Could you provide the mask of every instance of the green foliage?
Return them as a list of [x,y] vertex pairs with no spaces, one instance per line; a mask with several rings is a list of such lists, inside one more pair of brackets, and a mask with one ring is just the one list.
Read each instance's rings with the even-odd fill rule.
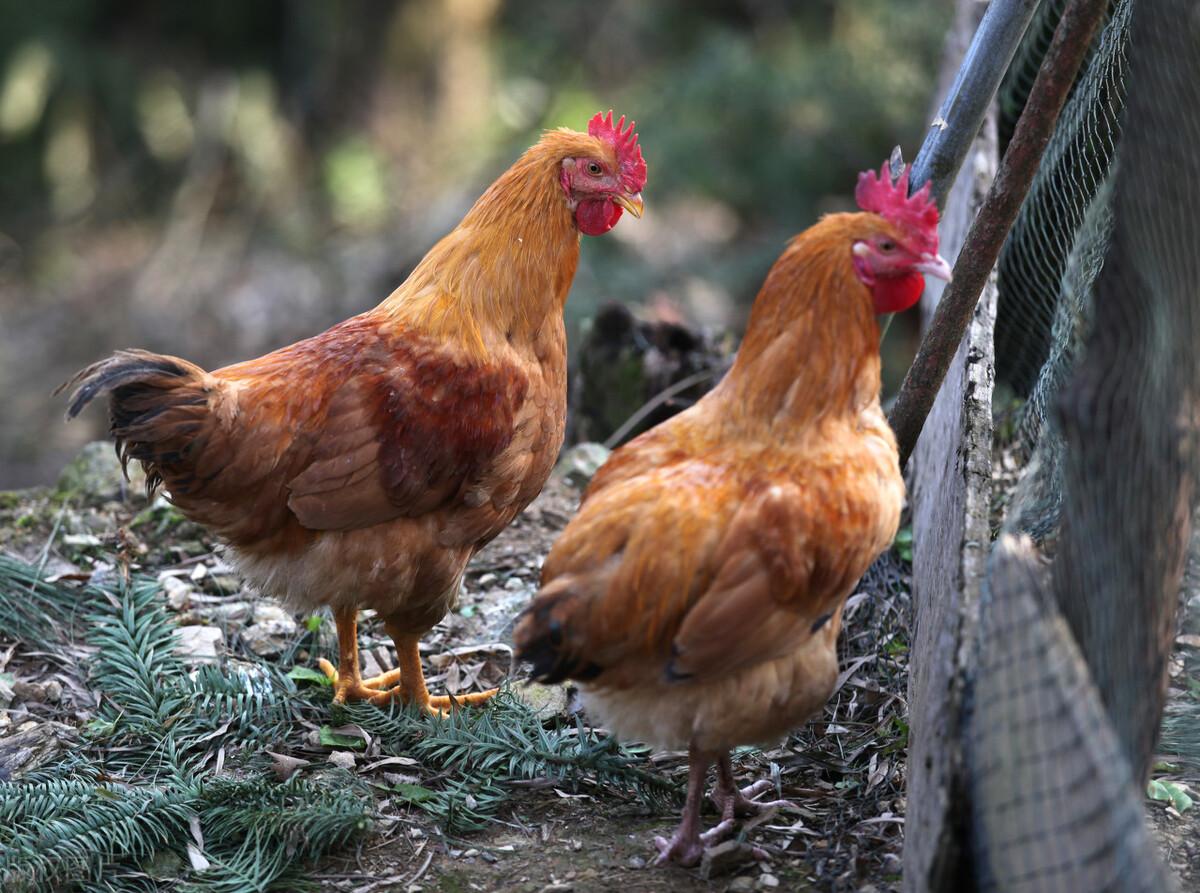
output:
[[47,643],[60,642],[73,626],[78,613],[78,602],[74,594],[44,581],[41,568],[0,553],[0,629],[6,638]]
[[[204,666],[191,675],[176,655],[177,640],[155,580],[110,576],[78,591],[37,584],[41,605],[54,612],[73,601],[89,612],[88,642],[97,649],[90,665],[90,680],[104,695],[97,717],[89,725],[92,757],[72,752],[56,763],[0,786],[0,889],[32,890],[75,879],[91,890],[146,890],[144,874],[124,871],[148,857],[175,856],[177,889],[190,891],[297,890],[303,863],[345,843],[370,827],[364,788],[344,773],[280,783],[264,776],[206,778],[203,769],[216,749],[279,739],[292,724],[295,686],[270,664]],[[16,561],[0,565],[0,610],[26,591],[12,586],[13,579],[28,586],[33,570]],[[192,818],[205,834],[206,871],[183,871]]]
[[337,733],[326,724],[319,729],[319,743],[325,746],[333,748],[363,748],[366,742],[361,738]]
[[1200,770],[1200,657],[1192,657],[1185,662],[1185,670],[1182,676],[1175,684],[1183,683],[1185,694],[1178,698],[1174,698],[1168,703],[1163,722],[1160,752],[1193,770]]
[[138,859],[182,836],[196,800],[196,790],[188,785],[147,786],[143,787],[121,785],[92,778],[84,780],[65,778],[38,784],[20,783],[0,783],[0,878],[4,890],[32,890],[79,877],[98,878],[105,865],[116,859]]
[[584,785],[603,789],[607,795],[634,796],[653,809],[664,810],[673,807],[681,793],[673,783],[636,765],[644,754],[639,749],[620,746],[614,738],[604,737],[578,723],[546,720],[506,689],[493,699],[488,709],[455,711],[444,717],[430,717],[415,709],[395,708],[386,711],[370,704],[352,704],[341,708],[347,718],[378,738],[384,753],[416,757],[425,767],[449,773],[438,790],[412,785],[396,790],[402,799],[435,816],[449,830],[459,832],[475,830],[502,807],[515,783],[541,781],[576,789]]
[[1154,779],[1148,783],[1147,795],[1151,800],[1169,802],[1178,812],[1182,813],[1192,808],[1194,804],[1186,789],[1178,783],[1166,780]]
[[328,676],[318,670],[303,666],[294,666],[287,674],[288,678],[298,682],[302,681],[306,682],[310,682],[327,687],[332,687],[332,682]]
[[[49,630],[72,610],[86,617],[86,641],[96,650],[88,665],[89,683],[102,694],[100,709],[85,729],[85,746],[0,787],[0,889],[24,891],[75,880],[87,891],[170,889],[185,891],[301,890],[303,864],[358,837],[370,827],[368,788],[343,770],[323,770],[279,783],[245,753],[300,735],[299,711],[327,711],[307,702],[295,686],[297,680],[321,682],[307,690],[327,698],[328,680],[314,670],[297,666],[286,674],[271,664],[230,660],[190,671],[176,653],[175,628],[155,580],[110,572],[77,589],[37,582],[36,568],[6,559],[0,566],[0,613],[34,590],[39,611],[28,612],[32,629]],[[419,784],[375,785],[377,789],[436,818],[449,833],[478,831],[496,818],[518,786],[529,783],[588,789],[667,810],[679,801],[677,785],[640,767],[645,754],[559,716],[545,718],[506,689],[486,708],[457,711],[435,718],[417,709],[356,704],[333,708],[329,723],[320,725],[319,742],[331,748],[362,748],[365,740],[340,727],[355,722],[386,755],[411,757],[434,775]],[[218,749],[239,767],[237,774],[212,775]],[[202,871],[192,868],[188,845],[209,864]],[[203,834],[202,851],[192,829]]]
[[97,600],[99,610],[89,618],[88,642],[98,649],[91,667],[91,682],[107,695],[92,725],[93,735],[108,745],[118,744],[132,748],[112,755],[110,761],[132,763],[144,769],[146,760],[165,763],[165,767],[192,769],[223,744],[259,742],[280,736],[292,718],[290,697],[296,692],[291,680],[266,663],[222,670],[214,666],[201,667],[192,677],[176,654],[175,626],[164,608],[157,582],[137,578],[107,599]]

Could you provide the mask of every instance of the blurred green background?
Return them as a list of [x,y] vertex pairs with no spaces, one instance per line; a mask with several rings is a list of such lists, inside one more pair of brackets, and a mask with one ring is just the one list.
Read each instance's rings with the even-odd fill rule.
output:
[[[636,119],[649,169],[644,220],[625,218],[610,237],[584,240],[583,259],[567,309],[572,338],[605,301],[620,300],[703,327],[738,330],[767,268],[787,239],[823,212],[850,207],[856,171],[879,164],[897,142],[914,156],[934,101],[935,70],[952,13],[950,0],[786,2],[404,0],[212,2],[1,0],[0,46],[0,488],[50,481],[80,442],[102,435],[102,412],[67,427],[51,389],[81,365],[120,347],[138,346],[187,357],[210,369],[306,337],[383,299],[496,176],[547,126],[583,128],[594,111],[610,108]],[[913,353],[914,321],[894,326],[885,347],[886,389],[894,388]]]

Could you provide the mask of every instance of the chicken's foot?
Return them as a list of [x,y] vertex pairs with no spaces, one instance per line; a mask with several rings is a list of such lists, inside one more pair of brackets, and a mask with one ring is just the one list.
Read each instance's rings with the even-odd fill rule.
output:
[[395,669],[367,679],[361,678],[359,666],[358,610],[349,607],[333,611],[337,627],[337,667],[322,658],[316,663],[334,685],[334,704],[350,701],[369,701],[378,705],[398,700],[404,703],[416,703],[432,714],[444,715],[453,709],[478,705],[492,699],[498,689],[478,691],[465,695],[447,695],[431,696],[425,686],[425,672],[421,670],[421,657],[418,647],[419,637],[398,630],[385,622],[384,627],[396,643],[396,657],[401,664]]
[[339,663],[337,668],[323,658],[318,661],[319,668],[332,681],[334,688],[334,703],[341,704],[349,700],[364,700],[376,704],[384,704],[402,695],[402,687],[388,689],[370,685],[371,682],[377,682],[384,677],[375,677],[367,682],[361,680],[357,640],[357,611],[353,608],[337,608],[334,613],[338,637]]
[[497,693],[498,689],[453,696],[431,696],[427,690],[418,649],[419,638],[386,622],[384,627],[395,642],[399,666],[391,671],[363,680],[360,675],[357,641],[357,611],[353,608],[340,608],[334,611],[339,645],[339,664],[337,668],[323,658],[317,664],[334,685],[334,702],[340,704],[350,700],[364,700],[379,705],[398,700],[405,704],[418,704],[433,715],[444,715],[452,709],[485,703]]
[[[770,781],[763,780],[741,789],[737,788],[733,775],[730,755],[726,753],[716,758],[718,778],[712,797],[721,813],[721,821],[707,832],[700,833],[700,812],[708,767],[714,762],[714,756],[692,748],[689,752],[689,775],[687,796],[680,825],[670,839],[656,837],[654,841],[659,853],[656,864],[676,862],[684,866],[693,866],[699,863],[707,851],[730,837],[734,831],[735,817],[761,814],[764,810],[792,805],[785,800],[763,801],[755,799],[773,787]],[[747,851],[756,858],[764,858],[766,854],[758,848],[746,846]]]
[[445,716],[448,711],[464,706],[474,706],[487,702],[497,693],[498,689],[459,695],[430,696],[426,686],[418,648],[419,638],[385,621],[385,628],[395,642],[399,668],[376,678],[382,680],[399,679],[402,702],[409,704],[419,704],[432,714]]
[[718,783],[711,796],[713,803],[721,811],[723,822],[732,822],[734,817],[744,817],[758,815],[769,809],[778,808],[789,808],[793,806],[790,802],[782,799],[766,801],[755,799],[775,787],[769,779],[762,779],[744,788],[739,789],[734,779],[730,755],[728,753],[717,759]]

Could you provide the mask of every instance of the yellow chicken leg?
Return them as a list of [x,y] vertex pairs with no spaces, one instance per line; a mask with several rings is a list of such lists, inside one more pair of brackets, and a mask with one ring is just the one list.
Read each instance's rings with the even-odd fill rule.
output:
[[395,642],[399,668],[378,678],[387,679],[398,672],[402,700],[407,704],[421,704],[431,713],[438,714],[463,706],[473,706],[488,702],[499,690],[494,688],[487,691],[454,696],[430,696],[426,686],[418,648],[419,637],[398,629],[388,622],[384,627]]
[[386,622],[384,627],[395,642],[399,667],[364,681],[360,675],[357,639],[357,611],[351,607],[334,611],[339,645],[339,664],[336,669],[328,660],[320,659],[318,665],[334,685],[334,703],[342,704],[349,700],[365,700],[375,704],[385,704],[397,699],[406,704],[419,704],[432,714],[443,714],[448,710],[485,703],[497,693],[497,689],[455,696],[430,696],[426,686],[418,648],[419,638]]
[[[332,681],[334,688],[334,703],[341,704],[349,700],[366,700],[376,704],[385,704],[398,697],[402,697],[402,689],[398,687],[389,689],[367,685],[361,678],[360,674],[357,635],[357,610],[352,608],[336,608],[334,612],[338,638],[339,654],[339,664],[337,668],[323,658],[318,661],[319,668]],[[380,682],[384,677],[376,677],[368,682]]]

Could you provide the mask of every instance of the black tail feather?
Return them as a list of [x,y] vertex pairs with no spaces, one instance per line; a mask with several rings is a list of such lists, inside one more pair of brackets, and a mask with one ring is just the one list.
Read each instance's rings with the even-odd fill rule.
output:
[[97,397],[126,385],[160,377],[183,377],[192,375],[196,371],[175,358],[139,350],[123,350],[82,370],[69,380],[55,389],[54,396],[74,386],[67,411],[68,420],[75,418],[84,407]]
[[148,496],[163,482],[163,470],[179,464],[181,448],[202,429],[199,419],[188,418],[180,411],[207,403],[202,369],[181,359],[141,350],[123,350],[82,370],[55,390],[56,395],[72,387],[66,415],[68,420],[75,418],[88,404],[98,397],[109,395],[109,428],[124,470],[131,459],[140,460],[146,469]]

